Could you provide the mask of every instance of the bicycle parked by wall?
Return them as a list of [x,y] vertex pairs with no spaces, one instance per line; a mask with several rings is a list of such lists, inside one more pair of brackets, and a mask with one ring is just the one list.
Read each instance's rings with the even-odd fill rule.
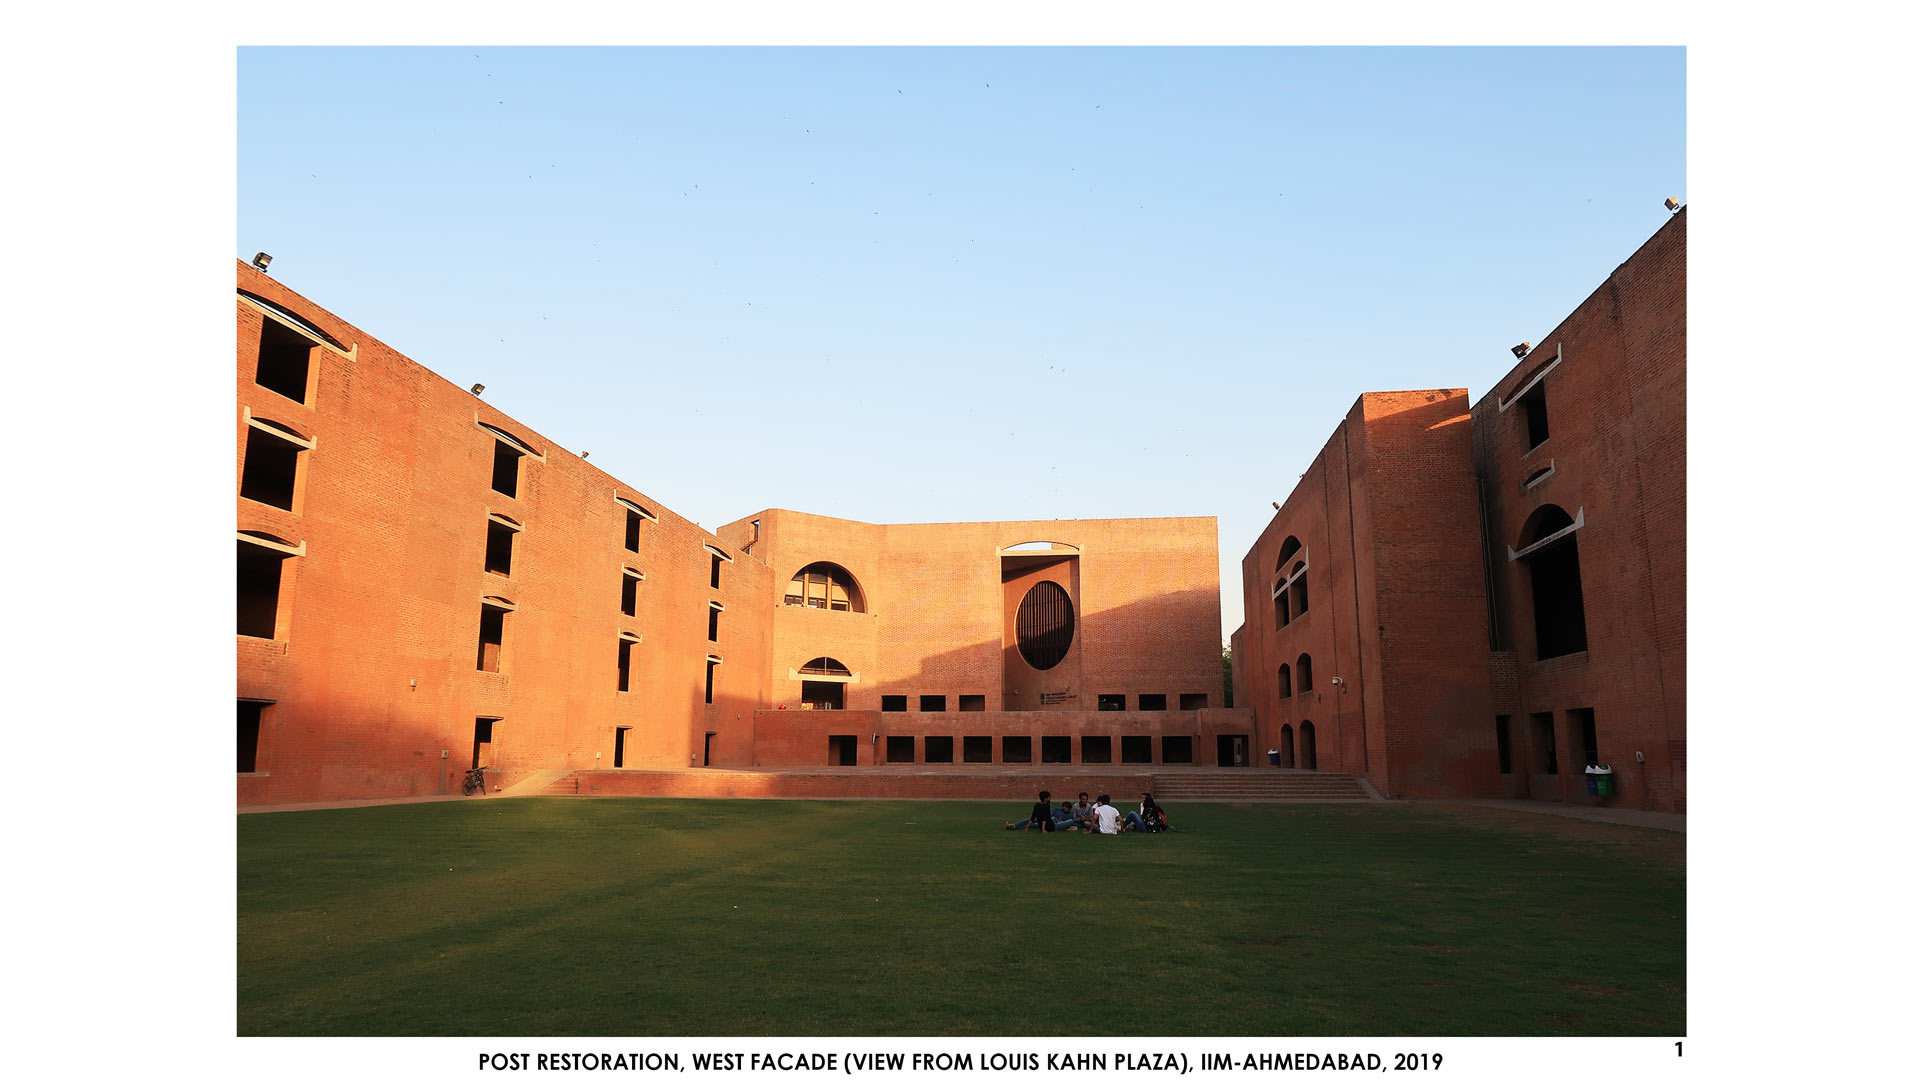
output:
[[480,766],[468,770],[462,784],[462,794],[469,796],[477,792],[486,794],[485,766]]

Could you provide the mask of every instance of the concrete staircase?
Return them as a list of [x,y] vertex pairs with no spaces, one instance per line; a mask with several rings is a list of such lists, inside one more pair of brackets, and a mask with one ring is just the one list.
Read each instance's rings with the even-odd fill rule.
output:
[[[1368,785],[1355,776],[1315,771],[1265,768],[1209,768],[1155,774],[1153,792],[1157,801],[1165,803],[1186,802],[1281,802],[1368,801],[1380,798]],[[1116,802],[1125,800],[1115,793]]]
[[569,772],[553,780],[537,793],[544,796],[567,795],[575,795],[579,794],[580,781],[577,773]]

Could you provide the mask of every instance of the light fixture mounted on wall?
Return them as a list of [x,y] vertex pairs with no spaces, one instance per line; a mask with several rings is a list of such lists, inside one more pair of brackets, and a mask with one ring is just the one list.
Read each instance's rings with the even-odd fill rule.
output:
[[264,252],[257,252],[252,261],[252,265],[263,272],[267,272],[269,264],[272,260],[272,256]]
[[1669,196],[1665,201],[1664,206],[1671,212],[1676,212],[1681,207],[1681,203],[1677,199]]
[[484,384],[476,383],[470,387],[470,393],[477,397],[481,395],[485,388]]
[[1329,682],[1343,694],[1347,692],[1347,685],[1344,679],[1335,675]]
[[1523,359],[1531,351],[1532,345],[1530,342],[1523,342],[1512,347],[1511,350],[1516,359]]

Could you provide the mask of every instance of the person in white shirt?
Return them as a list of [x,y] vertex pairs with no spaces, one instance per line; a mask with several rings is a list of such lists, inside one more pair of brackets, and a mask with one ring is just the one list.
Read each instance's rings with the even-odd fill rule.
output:
[[1108,795],[1102,794],[1097,798],[1097,804],[1094,809],[1094,815],[1098,823],[1098,830],[1101,834],[1112,835],[1120,833],[1120,814],[1110,803]]

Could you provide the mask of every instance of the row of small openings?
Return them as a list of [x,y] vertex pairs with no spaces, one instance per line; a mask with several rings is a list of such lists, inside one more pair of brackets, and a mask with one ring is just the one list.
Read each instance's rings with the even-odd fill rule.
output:
[[254,416],[247,409],[244,414],[247,431],[241,471],[240,497],[288,511],[295,511],[300,485],[300,454],[316,447],[316,441],[283,424]]
[[[986,712],[986,698],[984,694],[962,694],[957,696],[957,711],[970,712]],[[947,712],[947,695],[918,695],[919,712]],[[881,712],[907,712],[908,695],[881,695]]]
[[[1166,711],[1168,707],[1168,694],[1137,694],[1136,711]],[[1125,711],[1127,707],[1127,695],[1123,693],[1097,694],[1096,703],[1098,711]],[[1202,693],[1184,693],[1178,695],[1178,708],[1185,711],[1207,708],[1209,695]]]
[[1278,697],[1284,700],[1294,696],[1296,692],[1295,683],[1296,673],[1298,681],[1297,693],[1304,695],[1312,691],[1313,685],[1312,663],[1310,655],[1303,653],[1298,657],[1294,667],[1283,663],[1278,670]]
[[[890,764],[915,763],[916,740],[923,742],[924,752],[918,760],[927,763],[953,763],[954,736],[890,735],[886,736],[885,761]],[[1040,735],[1040,763],[1073,764],[1073,736],[1063,735]],[[1024,764],[1033,762],[1033,735],[1000,735],[1001,763]],[[1153,736],[1120,736],[1122,764],[1154,764]],[[1160,763],[1189,764],[1194,762],[1193,736],[1162,735]],[[1113,760],[1112,736],[1080,736],[1081,747],[1080,764],[1110,764]],[[994,762],[992,736],[961,736],[962,763],[989,764]],[[849,736],[829,736],[829,764],[853,764],[852,756],[845,753]]]
[[[1531,771],[1537,774],[1558,775],[1560,768],[1555,736],[1553,712],[1549,711],[1529,714]],[[1574,708],[1567,711],[1569,737],[1577,742],[1575,749],[1586,767],[1600,764],[1595,715],[1593,708]],[[1496,752],[1499,772],[1504,775],[1513,773],[1513,751],[1509,715],[1495,715]]]

